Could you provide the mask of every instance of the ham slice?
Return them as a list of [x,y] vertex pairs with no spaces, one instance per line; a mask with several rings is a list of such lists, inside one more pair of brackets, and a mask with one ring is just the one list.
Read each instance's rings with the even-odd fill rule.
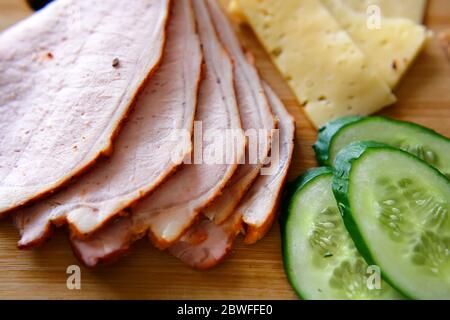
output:
[[132,219],[121,218],[111,222],[108,226],[96,233],[91,238],[84,240],[82,240],[70,235],[70,241],[72,249],[76,257],[87,267],[95,267],[101,264],[110,264],[116,261],[130,250],[132,244],[137,240],[145,236],[145,230],[141,233],[134,232],[135,231]]
[[186,164],[175,174],[166,181],[151,195],[133,207],[131,216],[119,219],[98,232],[88,239],[81,240],[71,236],[72,246],[79,259],[86,265],[92,267],[100,263],[107,263],[116,259],[130,248],[132,243],[148,234],[155,245],[159,248],[164,249],[176,242],[182,235],[197,219],[202,209],[218,195],[232,176],[245,152],[245,139],[242,132],[233,84],[233,66],[231,60],[219,41],[212,25],[204,0],[194,0],[194,10],[196,15],[201,42],[204,50],[205,62],[205,77],[200,88],[199,101],[196,119],[202,126],[199,130],[204,134],[215,129],[216,139],[199,151],[205,156],[209,146],[219,143],[225,138],[228,129],[232,129],[236,136],[235,144],[225,144],[225,154],[234,154],[232,161],[222,164]]
[[143,83],[153,72],[161,59],[165,37],[165,29],[169,8],[169,0],[136,0],[131,4],[125,1],[107,0],[59,0],[0,35],[0,99],[2,105],[0,109],[0,211],[1,215],[55,190],[93,164],[98,157],[111,151],[111,143]]
[[[133,218],[140,232],[145,225],[149,230],[149,234],[155,245],[162,249],[166,248],[176,241],[193,223],[202,210],[216,198],[237,169],[237,165],[245,153],[245,140],[242,130],[234,87],[233,65],[231,60],[219,41],[214,29],[204,0],[194,0],[193,2],[206,63],[205,79],[200,89],[199,104],[197,118],[198,122],[202,124],[203,134],[215,131],[215,137],[208,136],[215,139],[210,145],[222,145],[231,129],[234,134],[234,143],[226,143],[224,150],[224,155],[234,155],[230,162],[223,159],[213,164],[209,164],[205,161],[201,164],[189,164],[165,183],[151,196],[139,203],[133,211]],[[205,158],[209,148],[205,143],[202,153]]]
[[200,270],[204,270],[212,268],[224,261],[231,252],[234,245],[235,239],[243,230],[242,215],[234,213],[226,222],[219,225],[208,219],[203,219],[187,231],[179,241],[169,248],[170,253],[192,268]]
[[69,223],[72,231],[78,237],[94,232],[112,218],[137,200],[153,190],[176,168],[181,164],[185,156],[191,153],[191,136],[197,100],[197,95],[201,74],[202,54],[191,5],[189,1],[176,1],[172,7],[172,12],[168,30],[168,41],[161,67],[146,86],[138,98],[135,108],[118,138],[115,145],[115,151],[112,157],[99,162],[94,168],[67,189],[46,200],[21,210],[14,217],[22,235],[19,246],[28,247],[39,244],[48,237],[52,221],[56,224]]
[[293,118],[287,111],[280,100],[273,91],[269,85],[264,84],[264,88],[269,98],[272,108],[276,115],[279,121],[279,136],[273,140],[273,150],[279,151],[278,155],[272,152],[272,159],[274,167],[271,174],[259,177],[252,186],[239,205],[236,212],[241,214],[246,227],[246,231],[244,241],[248,244],[252,244],[258,241],[266,235],[272,225],[275,218],[283,187],[287,176],[294,150],[295,128],[295,122]]
[[209,207],[204,210],[204,214],[217,223],[222,223],[230,216],[246,192],[258,175],[262,166],[268,155],[270,148],[272,132],[275,126],[273,116],[262,86],[257,70],[245,55],[235,34],[231,24],[221,9],[216,0],[206,0],[215,27],[222,42],[234,61],[235,71],[236,91],[243,127],[247,134],[249,140],[249,144],[247,148],[247,155],[245,163],[239,166],[238,170],[222,193]]
[[282,103],[269,86],[265,83],[264,87],[270,103],[275,114],[279,121],[279,139],[273,139],[272,150],[279,150],[279,157],[275,157],[273,174],[259,177],[241,202],[233,215],[223,224],[219,225],[207,220],[202,221],[189,230],[176,244],[169,249],[172,254],[191,267],[198,269],[207,269],[215,266],[226,258],[231,251],[236,237],[246,228],[245,242],[254,243],[267,233],[273,222],[275,217],[284,183],[289,169],[294,147],[295,126],[293,118],[289,115]]

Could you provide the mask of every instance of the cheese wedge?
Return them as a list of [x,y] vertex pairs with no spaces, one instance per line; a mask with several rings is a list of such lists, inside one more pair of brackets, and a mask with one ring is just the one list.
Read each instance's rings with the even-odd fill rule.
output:
[[[427,4],[427,0],[342,0],[346,5],[351,7],[355,11],[363,14],[367,14],[370,5],[377,5],[380,9],[383,17],[401,18],[405,18],[417,23],[422,23],[425,15]],[[245,22],[245,18],[241,11],[239,1],[241,0],[230,0],[228,9],[230,14],[239,22]]]
[[272,0],[268,1],[250,0],[240,0],[241,10],[280,71],[285,77],[300,103],[304,106],[306,113],[315,126],[319,127],[331,120],[348,115],[367,115],[375,112],[396,101],[390,89],[371,66],[365,55],[342,28],[323,4],[318,0]]
[[405,18],[417,23],[422,23],[424,18],[425,13],[427,4],[427,0],[341,0],[351,7],[355,10],[366,15],[369,5],[377,5],[381,10],[382,15],[385,17],[401,18]]
[[[410,18],[413,11],[417,17],[424,12],[426,5],[426,0],[401,0],[397,1],[371,0],[321,0],[327,7],[342,27],[349,33],[353,40],[366,55],[370,65],[377,70],[380,76],[391,88],[395,88],[401,79],[425,45],[428,37],[427,28],[412,21],[418,19],[390,18],[386,16],[402,16]],[[368,22],[367,7],[372,4],[380,6],[383,16],[380,22],[380,28],[368,28]],[[245,17],[241,11],[239,0],[231,0],[228,10],[235,20],[241,23],[245,22]]]
[[[395,88],[400,80],[424,46],[427,39],[427,31],[425,27],[415,23],[410,20],[401,18],[383,18],[379,21],[379,25],[372,28],[368,28],[368,15],[354,11],[351,7],[346,4],[350,0],[322,0],[338,22],[345,29],[366,55],[370,65],[377,70],[380,76],[391,88]],[[395,3],[398,1],[390,1]]]

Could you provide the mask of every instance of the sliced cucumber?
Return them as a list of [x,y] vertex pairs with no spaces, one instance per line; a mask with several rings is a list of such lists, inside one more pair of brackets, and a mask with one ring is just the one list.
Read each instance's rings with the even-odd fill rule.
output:
[[357,250],[344,225],[331,188],[333,174],[330,168],[318,168],[308,172],[292,186],[293,191],[282,227],[284,264],[290,283],[299,296],[305,299],[397,299],[402,297],[386,283],[381,281],[381,288],[370,287],[371,281],[371,270]]
[[[365,118],[361,116],[348,116],[332,121],[328,123],[324,126],[320,128],[317,141],[313,146],[316,156],[319,165],[324,166],[331,166],[333,165],[337,147],[336,145],[337,135],[339,131],[344,129],[349,125],[356,123],[361,120]],[[344,142],[339,144],[339,148],[345,147]],[[358,141],[358,138],[353,138]],[[373,138],[368,140],[374,140]],[[350,143],[354,141],[352,140]]]
[[331,166],[334,162],[336,156],[341,149],[353,142],[360,141],[375,141],[387,144],[409,152],[424,160],[437,168],[450,179],[450,139],[443,136],[430,129],[412,123],[388,119],[381,117],[355,117],[347,117],[331,122],[320,130],[318,140],[314,147],[317,159],[321,165],[327,165]]
[[333,182],[333,191],[345,224],[359,251],[370,265],[378,265],[385,279],[395,288],[408,297],[418,299],[450,299],[450,220],[449,216],[450,206],[450,181],[436,169],[411,154],[389,146],[372,142],[353,143],[339,153],[335,162],[335,172]]

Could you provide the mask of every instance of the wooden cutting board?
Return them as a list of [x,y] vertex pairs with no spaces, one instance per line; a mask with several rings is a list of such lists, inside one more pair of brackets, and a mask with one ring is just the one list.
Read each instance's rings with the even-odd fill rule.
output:
[[[69,290],[66,286],[67,275],[66,270],[68,266],[78,264],[70,249],[64,233],[60,231],[53,240],[40,250],[32,251],[21,251],[16,248],[17,232],[8,220],[0,221],[0,299],[10,298],[99,299],[294,299],[295,295],[286,280],[281,259],[279,229],[277,224],[265,239],[253,246],[246,246],[239,240],[233,254],[224,264],[210,271],[204,272],[193,271],[168,254],[154,249],[147,241],[140,241],[129,255],[116,265],[93,270],[81,269],[81,290]],[[400,101],[395,106],[385,110],[382,114],[398,119],[413,121],[432,128],[445,135],[450,137],[450,62],[435,36],[405,78],[396,93]],[[239,30],[243,44],[255,54],[258,67],[263,77],[271,83],[297,121],[297,137],[295,158],[290,175],[291,180],[307,169],[316,166],[311,146],[316,138],[316,132],[308,122],[293,96],[249,30]],[[450,29],[450,0],[430,0],[426,22],[427,26],[437,34],[444,29]],[[5,28],[32,13],[21,0],[0,0],[0,28]]]

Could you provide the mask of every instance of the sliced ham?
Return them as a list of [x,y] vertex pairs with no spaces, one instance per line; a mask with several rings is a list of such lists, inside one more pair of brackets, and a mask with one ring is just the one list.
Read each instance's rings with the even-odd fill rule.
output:
[[[273,146],[272,159],[273,168],[271,174],[261,176],[256,180],[235,211],[242,214],[246,229],[244,241],[248,244],[252,244],[256,242],[266,235],[272,225],[275,218],[283,187],[287,176],[294,150],[295,128],[295,122],[292,116],[289,114],[280,100],[273,91],[269,85],[264,84],[264,88],[270,101],[273,110],[279,121],[279,136],[273,140]],[[279,154],[275,154],[278,150]]]
[[[275,159],[274,163],[275,167],[271,175],[260,176],[252,186],[241,202],[233,215],[222,225],[218,225],[208,220],[204,220],[194,226],[173,246],[169,249],[171,253],[188,265],[197,269],[207,269],[213,267],[225,259],[232,249],[236,237],[245,227],[245,242],[254,243],[263,237],[272,225],[276,214],[282,190],[291,161],[294,147],[295,124],[293,119],[287,112],[282,103],[269,86],[265,83],[264,87],[273,110],[279,121],[279,139],[273,139],[272,154],[272,160]],[[273,156],[274,150],[279,150],[279,157]]]
[[70,235],[70,241],[72,249],[75,255],[86,267],[95,267],[101,264],[111,264],[120,258],[129,251],[132,244],[137,240],[145,236],[145,232],[140,234],[135,232],[133,222],[131,219],[122,218],[112,222],[104,229],[96,233],[89,240],[82,240]]
[[0,215],[12,210],[57,189],[91,165],[101,155],[110,152],[112,140],[144,82],[153,72],[161,59],[165,37],[165,27],[169,10],[169,0],[136,0],[132,2],[109,0],[59,0],[0,35]]
[[[201,42],[204,50],[205,64],[205,77],[200,87],[199,101],[196,119],[202,126],[201,132],[205,134],[210,130],[216,130],[216,142],[220,142],[226,135],[226,130],[231,129],[237,134],[235,144],[225,144],[225,154],[234,154],[232,162],[223,164],[185,164],[182,168],[159,187],[154,193],[137,204],[132,210],[132,214],[128,217],[119,219],[98,232],[88,239],[82,240],[72,237],[72,246],[76,254],[84,264],[91,266],[112,261],[128,250],[134,241],[148,234],[155,245],[162,249],[166,248],[176,242],[183,234],[196,220],[204,207],[218,195],[232,176],[245,152],[245,140],[242,131],[234,89],[233,66],[231,60],[222,46],[213,28],[204,0],[194,0],[194,10],[196,15]],[[205,156],[208,145],[205,144],[201,153]],[[215,142],[210,142],[210,146]]]
[[238,214],[233,214],[229,219],[222,224],[218,225],[209,219],[203,219],[187,231],[179,241],[169,248],[169,252],[186,264],[195,269],[204,270],[212,268],[225,260],[232,250],[234,245],[235,239],[239,233],[243,232],[242,216]]
[[197,101],[197,95],[201,74],[202,54],[191,5],[189,1],[176,1],[173,5],[168,31],[168,41],[161,66],[139,96],[135,107],[115,144],[115,151],[112,157],[99,162],[94,168],[67,189],[46,200],[19,211],[14,217],[22,236],[18,246],[27,247],[39,244],[48,237],[52,222],[58,225],[68,222],[74,235],[79,237],[94,232],[133,203],[156,188],[171,172],[181,164],[185,156],[191,153],[191,136]]
[[249,141],[245,163],[239,166],[238,170],[220,196],[209,206],[204,210],[204,214],[217,223],[222,223],[230,216],[250,186],[257,177],[270,149],[271,135],[275,125],[273,116],[262,86],[258,73],[254,65],[247,58],[242,49],[231,24],[216,0],[206,0],[212,20],[222,42],[234,61],[236,91],[243,127],[247,134]]
[[[234,144],[225,144],[224,155],[235,154],[231,162],[221,161],[214,164],[209,164],[204,161],[202,164],[188,164],[179,172],[170,179],[151,196],[139,203],[133,211],[133,218],[139,226],[143,225],[148,226],[150,236],[156,246],[162,249],[166,248],[176,241],[193,223],[202,210],[218,196],[237,169],[237,164],[244,155],[245,149],[245,139],[243,135],[234,86],[233,66],[230,58],[222,46],[216,34],[204,0],[194,0],[193,2],[206,63],[205,79],[200,89],[199,104],[197,118],[198,122],[202,124],[203,135],[212,130],[218,130],[217,135],[211,144],[222,145],[229,130],[236,134]],[[208,152],[208,147],[205,143],[202,151],[204,158]]]

